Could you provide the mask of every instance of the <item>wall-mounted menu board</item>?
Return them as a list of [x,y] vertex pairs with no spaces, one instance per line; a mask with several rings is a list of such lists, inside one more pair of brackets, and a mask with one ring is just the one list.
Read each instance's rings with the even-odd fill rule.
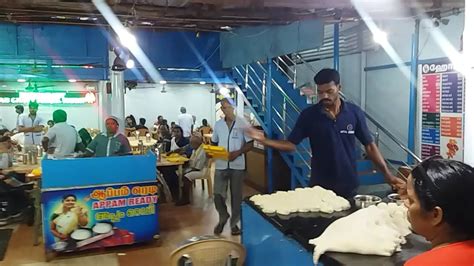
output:
[[419,87],[421,91],[421,98],[418,110],[421,117],[421,136],[420,149],[422,159],[435,155],[440,155],[445,158],[463,161],[463,142],[464,88],[465,81],[463,76],[459,72],[455,71],[452,64],[447,62],[437,62],[439,63],[424,64],[420,64]]

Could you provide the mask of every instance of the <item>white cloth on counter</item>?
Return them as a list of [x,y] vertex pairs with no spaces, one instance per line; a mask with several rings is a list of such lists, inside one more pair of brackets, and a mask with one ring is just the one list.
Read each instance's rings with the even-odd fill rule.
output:
[[315,245],[313,256],[314,263],[317,264],[321,255],[329,251],[335,252],[352,253],[370,255],[391,256],[396,252],[401,250],[401,244],[407,243],[405,237],[411,233],[410,226],[406,216],[407,208],[393,203],[381,203],[376,206],[372,206],[357,211],[348,216],[338,219],[328,226],[321,236],[309,241],[310,244]]
[[275,193],[267,195],[256,195],[251,197],[250,199],[253,203],[261,208],[264,213],[277,213],[283,215],[287,215],[291,213],[302,212],[316,212],[331,213],[346,210],[350,208],[350,203],[345,199],[336,195],[333,191],[325,189],[319,186],[316,186],[311,188],[298,188],[292,191],[279,191]]

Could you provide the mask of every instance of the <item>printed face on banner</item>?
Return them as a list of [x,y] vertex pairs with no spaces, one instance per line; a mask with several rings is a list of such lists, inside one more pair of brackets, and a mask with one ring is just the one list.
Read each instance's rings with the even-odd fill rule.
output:
[[57,191],[48,191],[43,193],[43,229],[46,249],[59,252],[66,252],[131,244],[151,240],[158,232],[158,188],[156,183],[143,183],[126,185],[85,188]]

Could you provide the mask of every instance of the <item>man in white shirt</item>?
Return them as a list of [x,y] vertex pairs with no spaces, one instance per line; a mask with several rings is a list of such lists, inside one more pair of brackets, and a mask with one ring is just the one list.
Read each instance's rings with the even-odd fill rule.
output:
[[216,159],[216,170],[214,180],[214,201],[216,209],[219,214],[219,221],[213,230],[216,235],[221,234],[226,223],[229,217],[226,204],[227,188],[230,183],[231,197],[231,219],[230,223],[232,235],[240,235],[240,230],[237,225],[240,220],[240,209],[242,197],[242,187],[246,169],[245,160],[245,154],[253,148],[253,140],[244,134],[247,128],[247,123],[241,118],[236,117],[234,113],[234,107],[228,99],[221,100],[221,109],[225,117],[216,122],[211,141],[213,145],[217,145],[225,148],[229,153],[228,160]]
[[53,112],[53,116],[54,126],[50,128],[44,137],[42,141],[43,148],[49,153],[47,154],[53,154],[55,157],[60,158],[73,154],[75,150],[76,144],[82,143],[80,138],[75,128],[74,128],[66,122],[67,120],[67,113],[63,110],[60,109]]
[[178,117],[178,124],[183,130],[183,135],[184,137],[189,139],[190,135],[191,136],[193,129],[194,120],[192,115],[185,112],[187,112],[187,111],[185,107],[181,107],[181,110],[180,108],[181,113]]
[[35,101],[30,101],[29,106],[29,114],[20,116],[19,120],[18,131],[24,133],[24,143],[25,151],[33,150],[37,148],[37,145],[41,145],[41,143],[43,136],[42,132],[45,124],[45,120],[38,116],[37,115],[39,104]]
[[20,121],[20,117],[23,115],[24,109],[23,105],[16,105],[15,107],[15,111],[17,114],[16,125],[14,130],[13,131],[17,132],[18,130],[19,123]]

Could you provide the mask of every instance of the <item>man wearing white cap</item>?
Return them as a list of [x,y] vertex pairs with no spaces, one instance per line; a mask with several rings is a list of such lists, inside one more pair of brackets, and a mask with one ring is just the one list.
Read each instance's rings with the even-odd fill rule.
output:
[[115,156],[126,155],[131,154],[131,150],[129,142],[126,136],[118,132],[119,126],[119,119],[113,116],[111,116],[106,118],[105,122],[107,132],[96,136],[88,146],[86,149],[86,156],[106,157]]

